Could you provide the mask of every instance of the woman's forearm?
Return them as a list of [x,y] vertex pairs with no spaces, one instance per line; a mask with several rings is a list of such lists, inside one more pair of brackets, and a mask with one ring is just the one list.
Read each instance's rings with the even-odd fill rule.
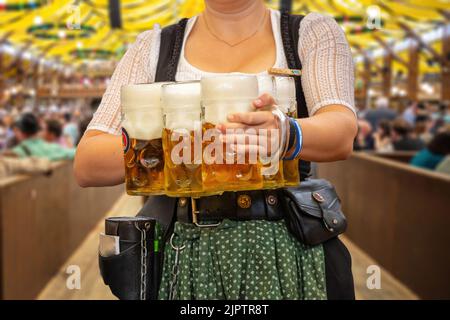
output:
[[353,112],[344,106],[333,105],[322,108],[312,117],[298,120],[302,128],[303,140],[303,146],[300,155],[301,159],[309,161],[322,162],[342,160],[346,159],[351,153],[353,149],[353,142],[357,132],[357,124],[356,117]]
[[74,173],[79,186],[86,187],[111,186],[120,184],[124,182],[124,176],[125,172],[121,137],[93,130],[86,132],[78,145],[74,163]]
[[[354,138],[357,132],[357,124],[355,114],[344,106],[328,106],[321,109],[312,117],[298,120],[302,128],[303,138],[303,146],[299,157],[304,160],[320,162],[333,161],[346,159],[352,152]],[[78,145],[74,163],[74,172],[78,184],[83,187],[108,186],[123,183],[125,173],[121,137],[94,130],[85,134]]]

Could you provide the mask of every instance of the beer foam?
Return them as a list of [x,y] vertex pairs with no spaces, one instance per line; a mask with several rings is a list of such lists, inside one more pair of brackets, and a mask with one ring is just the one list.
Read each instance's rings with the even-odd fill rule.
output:
[[296,93],[295,80],[291,77],[275,77],[276,93],[276,101],[295,100],[296,98]]
[[247,99],[248,100],[236,101],[238,100],[207,102],[203,105],[204,109],[204,119],[206,123],[218,124],[223,122],[227,122],[227,118],[228,114],[234,113],[245,112],[249,112],[254,111],[252,104],[253,100]]
[[200,110],[193,111],[189,110],[183,111],[179,110],[174,112],[165,113],[165,128],[172,130],[185,129],[189,131],[193,131],[201,127],[201,117]]
[[296,93],[295,80],[291,77],[275,77],[276,93],[276,98],[275,96],[276,103],[281,111],[286,114],[294,111],[295,107],[296,97]]
[[139,109],[137,112],[127,112],[125,118],[122,122],[122,127],[125,128],[130,138],[142,140],[150,140],[157,139],[162,137],[163,125],[163,118],[161,109],[152,109],[141,112]]
[[247,112],[254,111],[251,102],[258,97],[258,81],[256,76],[248,75],[232,74],[234,75],[226,75],[203,77],[201,81],[202,89],[202,105],[204,109],[205,122],[216,124],[227,121],[227,115],[231,113],[242,112]]
[[253,100],[257,98],[258,94],[258,81],[255,75],[245,75],[233,74],[231,75],[209,76],[201,78],[202,101],[207,101],[212,100],[212,101],[236,99],[249,99]]
[[200,105],[201,91],[200,81],[190,81],[188,82],[180,82],[168,84],[162,87],[161,102],[162,107],[165,112],[171,110],[181,109],[185,109],[188,107],[194,110],[199,110],[201,109]]
[[159,83],[143,84],[131,84],[122,86],[121,91],[121,105],[123,112],[125,112],[130,109],[138,108],[143,107],[156,108],[160,108],[161,92],[161,86],[171,82],[157,82]]
[[259,96],[265,93],[269,94],[275,98],[275,93],[276,95],[275,88],[275,80],[273,76],[269,75],[259,75],[257,76],[259,92]]

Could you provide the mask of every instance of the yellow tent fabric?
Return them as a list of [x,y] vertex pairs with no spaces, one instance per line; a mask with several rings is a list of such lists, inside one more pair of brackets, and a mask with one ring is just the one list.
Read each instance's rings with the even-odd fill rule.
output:
[[[102,60],[117,61],[140,32],[150,29],[156,24],[163,26],[173,23],[182,17],[189,17],[199,13],[204,7],[204,0],[120,0],[120,7],[122,22],[122,29],[111,29],[109,22],[108,0],[10,0],[0,0],[0,41],[6,37],[11,44],[18,48],[28,46],[28,51],[35,56],[41,56],[47,59],[57,59],[63,63],[77,66],[85,62]],[[375,39],[374,34],[388,43],[397,43],[405,38],[404,24],[422,36],[443,26],[450,11],[450,0],[297,0],[293,0],[293,12],[305,14],[309,12],[316,12],[331,15],[342,25],[352,46],[371,51],[381,47]],[[421,72],[437,72],[440,67],[425,63],[427,59],[422,59]],[[269,7],[278,8],[280,0],[267,1]],[[394,68],[401,70],[403,66],[396,64]],[[440,45],[434,44],[435,49],[440,51]],[[376,26],[379,16],[381,24]],[[355,50],[355,55],[360,54]]]

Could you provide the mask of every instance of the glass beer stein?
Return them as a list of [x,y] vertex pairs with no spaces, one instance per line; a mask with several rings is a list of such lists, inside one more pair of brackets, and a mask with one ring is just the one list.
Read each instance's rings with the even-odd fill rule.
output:
[[164,194],[164,162],[162,140],[163,120],[162,111],[160,107],[160,92],[162,83],[156,83],[154,84],[148,84],[126,85],[121,88],[122,128],[122,136],[124,150],[126,190],[128,194],[133,195]]
[[161,102],[163,110],[164,124],[163,141],[165,164],[165,184],[166,194],[170,196],[198,196],[202,190],[202,132],[200,98],[200,91],[201,89],[199,80],[190,82],[182,82],[163,85],[162,90]]
[[231,191],[260,189],[264,186],[261,174],[261,166],[255,154],[238,152],[231,147],[232,143],[227,143],[219,140],[219,132],[214,128],[217,124],[226,122],[229,113],[254,111],[252,101],[258,97],[258,84],[256,76],[240,75],[223,75],[225,76],[204,77],[201,81],[202,96],[203,128],[203,190],[208,191]]
[[[281,111],[290,117],[297,118],[296,90],[294,78],[290,77],[275,77],[275,87],[276,93],[275,97],[277,104]],[[299,170],[299,160],[283,160],[283,172],[284,182],[285,186],[295,186],[299,185],[300,181]]]
[[[262,164],[261,171],[263,178],[263,189],[271,189],[280,188],[284,186],[283,166],[283,161],[279,159],[279,155],[275,155],[260,158]],[[259,95],[266,93],[270,95],[275,98],[276,94],[276,88],[275,77],[268,75],[261,75],[257,76],[257,80],[258,78]]]

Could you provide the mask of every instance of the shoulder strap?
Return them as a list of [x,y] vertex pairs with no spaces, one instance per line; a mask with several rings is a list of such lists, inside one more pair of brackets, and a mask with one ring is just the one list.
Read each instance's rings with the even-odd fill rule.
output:
[[[302,65],[298,54],[299,30],[300,24],[304,16],[298,15],[291,15],[286,12],[282,12],[280,24],[281,28],[281,32],[284,50],[289,69],[302,69]],[[308,112],[304,95],[299,77],[295,77],[296,83],[297,107],[297,116],[300,118],[308,117]]]
[[[158,60],[155,77],[155,82],[171,81],[175,81],[175,77],[179,59],[181,52],[185,29],[188,18],[183,18],[178,23],[166,27],[162,29],[161,34],[160,46]],[[173,222],[176,205],[176,198],[173,198],[161,195],[162,196],[149,196],[145,204],[139,212],[137,216],[145,216],[153,218],[159,221],[163,230],[163,235],[166,240],[170,236],[173,226]]]
[[148,196],[144,205],[138,213],[137,216],[143,216],[152,218],[156,220],[160,223],[162,230],[164,239],[168,239],[169,236],[172,230],[173,220],[175,216],[175,211],[177,200],[167,196],[161,195],[159,196]]
[[[300,24],[304,16],[298,15],[292,15],[287,12],[282,12],[281,15],[280,27],[284,50],[287,62],[289,68],[294,69],[302,69],[302,65],[298,54],[299,32]],[[297,118],[305,118],[309,116],[305,98],[301,83],[300,77],[295,77],[296,86],[297,108]],[[303,180],[310,176],[311,166],[309,161],[299,161],[300,178]]]
[[160,48],[155,78],[155,82],[171,81],[175,81],[175,77],[182,46],[186,26],[188,19],[183,17],[178,23],[166,27],[162,29],[161,33]]
[[297,53],[297,49],[299,40],[299,30],[300,24],[304,16],[300,15],[292,15],[286,12],[282,12],[280,24],[281,28],[281,33],[283,40],[283,44],[285,52],[286,57],[290,68],[301,68],[301,62]]

